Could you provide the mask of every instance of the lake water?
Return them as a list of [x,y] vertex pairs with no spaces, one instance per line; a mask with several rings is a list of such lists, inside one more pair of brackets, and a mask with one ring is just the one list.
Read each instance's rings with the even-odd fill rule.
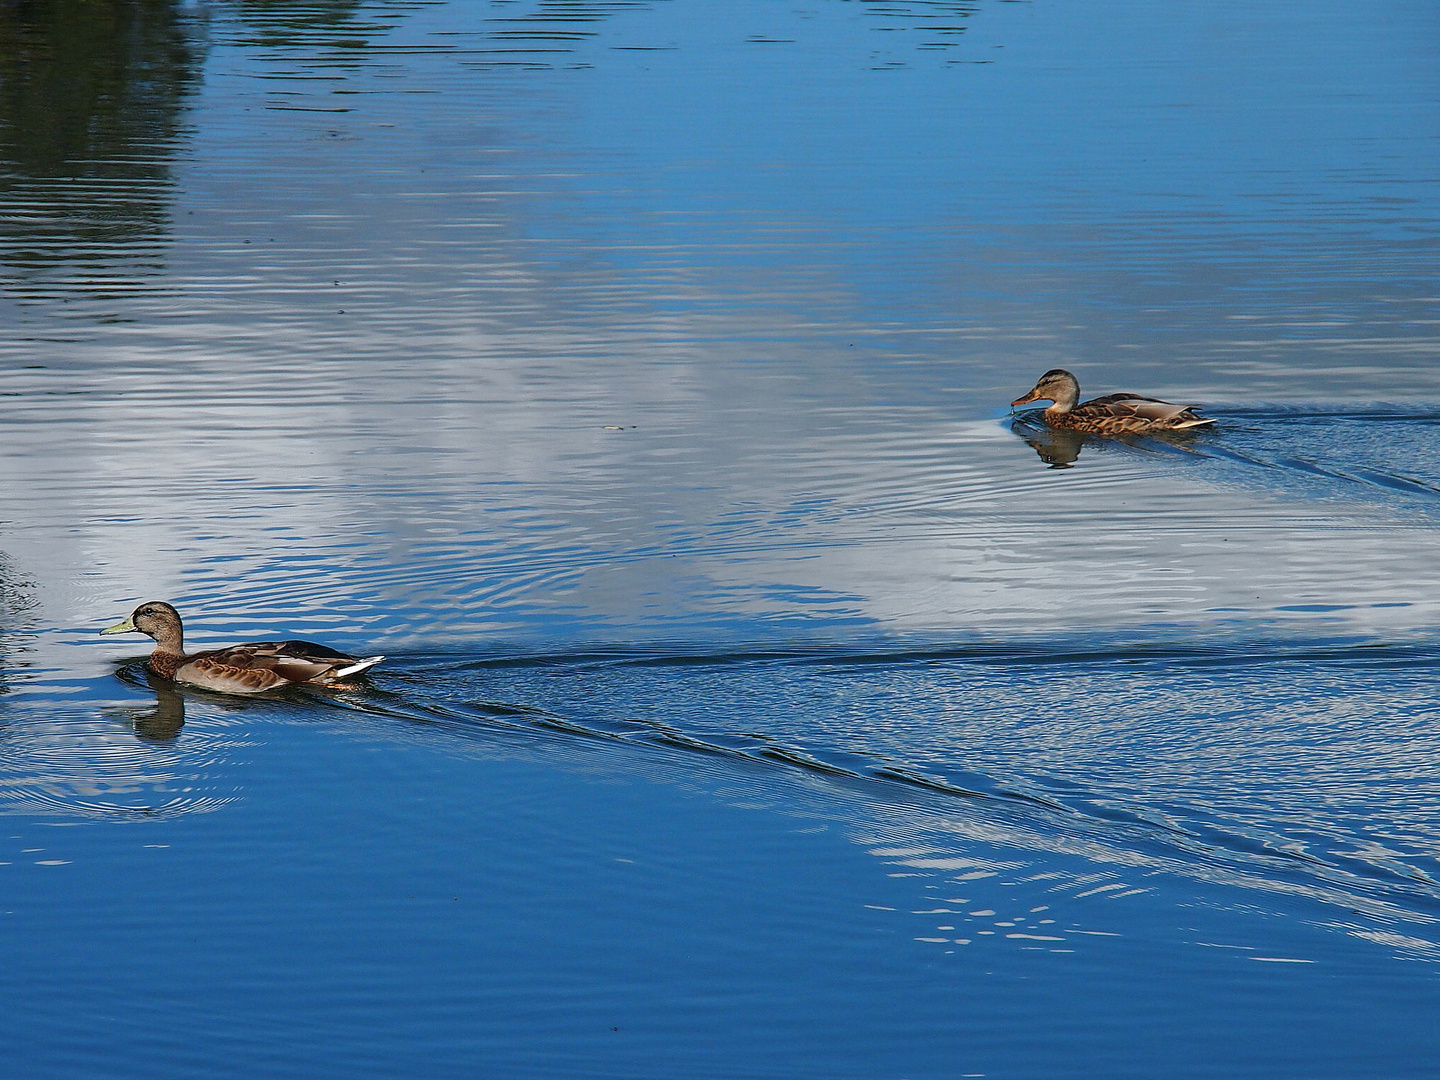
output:
[[[0,6],[0,1023],[17,1078],[651,1078],[1432,1077],[1440,1049],[1440,331],[1440,15],[1419,0],[1262,5],[891,0],[522,0],[35,3]],[[283,636],[389,657],[362,687],[241,699],[176,688],[145,675],[146,640],[94,636],[151,597],[181,608],[192,648]],[[1217,425],[1172,440],[1066,438],[1007,406],[1051,366],[1074,369],[1086,391],[1132,390],[1201,404]]]

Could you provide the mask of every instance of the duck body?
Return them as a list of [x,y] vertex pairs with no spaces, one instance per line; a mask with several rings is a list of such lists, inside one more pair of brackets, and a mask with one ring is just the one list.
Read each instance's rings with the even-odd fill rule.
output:
[[382,661],[384,656],[357,658],[315,643],[297,640],[249,643],[186,655],[183,645],[183,627],[177,610],[167,602],[149,601],[136,608],[129,619],[100,631],[104,635],[132,632],[145,633],[157,642],[147,664],[150,670],[160,677],[224,693],[251,694],[292,684],[307,683],[325,686],[344,685],[343,680],[365,671]]
[[1139,434],[1148,432],[1181,430],[1211,424],[1216,420],[1196,414],[1192,405],[1176,404],[1131,393],[1117,393],[1079,402],[1079,382],[1071,372],[1057,368],[1046,372],[1028,394],[1012,402],[1012,407],[1040,400],[1048,400],[1053,403],[1043,411],[1044,421],[1053,427],[1107,435]]

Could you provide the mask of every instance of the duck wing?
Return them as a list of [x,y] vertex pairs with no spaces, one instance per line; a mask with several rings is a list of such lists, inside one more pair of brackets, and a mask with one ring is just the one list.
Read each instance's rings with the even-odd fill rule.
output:
[[1122,424],[1126,421],[1132,421],[1141,425],[1180,428],[1198,426],[1215,422],[1213,418],[1203,417],[1193,412],[1194,405],[1172,403],[1129,393],[1115,393],[1083,402],[1072,411],[1072,415],[1088,419],[1117,421]]
[[256,642],[199,653],[189,657],[174,676],[181,681],[228,693],[255,693],[291,683],[313,682],[323,684],[363,671],[379,663],[383,656],[359,659],[316,643],[294,640],[279,642]]

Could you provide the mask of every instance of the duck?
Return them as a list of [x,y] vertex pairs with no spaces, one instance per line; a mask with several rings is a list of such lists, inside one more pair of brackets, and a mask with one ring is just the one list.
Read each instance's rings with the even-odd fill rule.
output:
[[1044,373],[1034,387],[1025,395],[1011,403],[1013,407],[1039,400],[1054,402],[1042,412],[1044,420],[1049,426],[1106,435],[1139,434],[1158,431],[1173,431],[1213,424],[1215,419],[1201,416],[1193,411],[1196,406],[1176,404],[1131,393],[1110,394],[1080,403],[1079,380],[1069,371],[1056,367]]
[[330,687],[345,686],[344,679],[363,673],[386,658],[382,655],[357,658],[308,641],[253,642],[186,655],[183,644],[183,625],[177,609],[165,601],[147,601],[136,608],[126,620],[99,631],[101,635],[141,632],[154,639],[157,645],[146,662],[150,671],[162,678],[228,694],[252,694],[293,684],[312,684]]

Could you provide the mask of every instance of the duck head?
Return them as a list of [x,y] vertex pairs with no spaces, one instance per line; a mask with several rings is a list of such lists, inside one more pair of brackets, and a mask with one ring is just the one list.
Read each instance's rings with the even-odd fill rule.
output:
[[1045,372],[1036,384],[1027,394],[1012,402],[1012,407],[1040,400],[1048,400],[1054,403],[1046,412],[1068,412],[1079,402],[1079,386],[1077,378],[1067,370],[1056,368]]
[[108,635],[132,632],[144,633],[154,639],[161,648],[182,652],[183,628],[179,614],[172,605],[161,601],[148,601],[136,608],[128,619],[99,631],[103,635]]

